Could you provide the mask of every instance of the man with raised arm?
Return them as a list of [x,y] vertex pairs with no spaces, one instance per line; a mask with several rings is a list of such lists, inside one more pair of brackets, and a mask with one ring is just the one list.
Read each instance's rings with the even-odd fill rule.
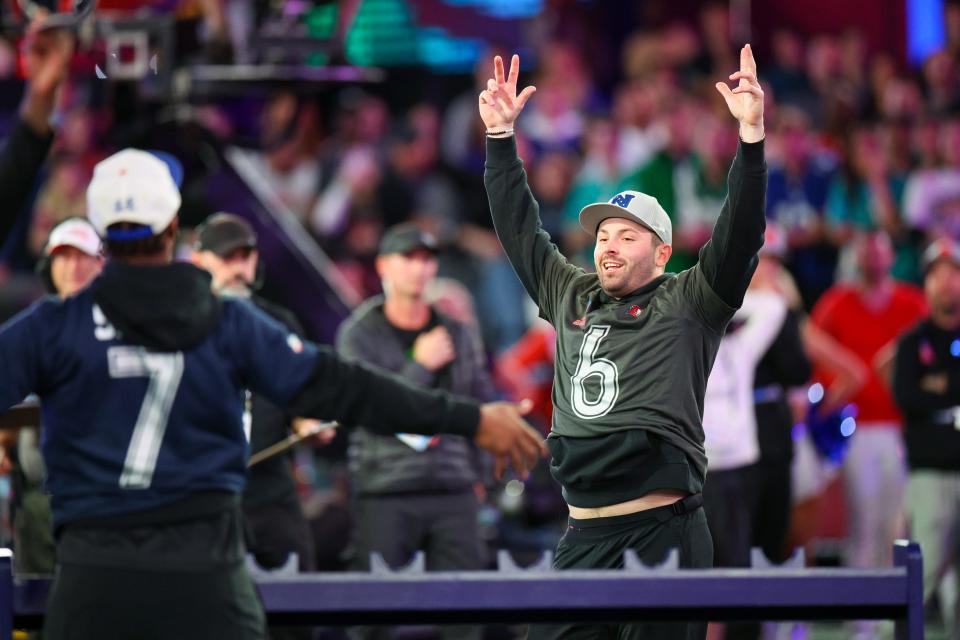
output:
[[40,172],[53,141],[54,135],[51,119],[55,108],[59,91],[67,76],[74,49],[74,36],[65,29],[43,27],[48,13],[41,8],[28,27],[22,49],[27,82],[24,88],[24,97],[15,124],[0,150],[0,239],[1,246],[14,228],[18,215],[28,202],[34,190],[36,178]]
[[[678,549],[680,567],[711,567],[711,537],[701,504],[706,465],[702,412],[706,384],[720,341],[750,282],[763,241],[766,176],[764,156],[763,98],[750,45],[741,48],[740,70],[728,78],[739,86],[716,85],[740,127],[740,143],[728,176],[728,194],[710,239],[701,250],[697,265],[679,274],[663,273],[672,252],[671,219],[654,198],[632,190],[613,195],[608,202],[589,205],[580,212],[581,226],[595,237],[595,275],[570,265],[541,228],[538,211],[514,142],[513,125],[535,88],[529,86],[517,95],[519,58],[514,56],[507,76],[501,57],[495,58],[495,74],[479,97],[479,111],[487,129],[486,185],[495,228],[512,265],[542,314],[557,329],[553,422],[549,440],[552,474],[561,484],[570,512],[569,526],[556,551],[556,569],[622,568],[624,550],[633,549],[646,564],[660,563],[671,549]],[[619,625],[573,624],[532,626],[530,638],[704,638],[706,623],[634,623]]]

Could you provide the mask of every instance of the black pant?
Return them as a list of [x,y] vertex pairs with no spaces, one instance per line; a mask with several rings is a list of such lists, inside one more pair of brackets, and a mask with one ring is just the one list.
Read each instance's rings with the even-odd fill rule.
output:
[[[254,507],[244,506],[243,511],[247,527],[248,541],[248,550],[254,557],[260,567],[270,570],[283,566],[292,552],[298,555],[298,568],[300,572],[311,572],[316,570],[314,544],[311,528],[297,499],[294,495],[292,500],[285,500]],[[270,640],[310,640],[313,636],[313,628],[308,626],[279,626],[272,624],[269,628]]]
[[[426,570],[432,571],[477,570],[484,568],[477,521],[478,505],[475,495],[471,492],[453,494],[366,496],[357,499],[355,514],[355,557],[351,569],[361,571],[369,570],[369,556],[372,551],[379,552],[390,566],[396,568],[407,563],[418,549],[425,552]],[[443,629],[444,638],[465,640],[482,636],[478,627],[450,626]],[[352,637],[370,640],[391,637],[391,630],[382,628],[356,628],[351,631]]]
[[[685,568],[710,568],[713,563],[713,549],[711,535],[703,509],[698,507],[700,496],[690,496],[674,509],[674,504],[628,515],[584,520],[570,519],[567,531],[559,543],[554,562],[554,569],[620,569],[624,567],[623,552],[632,548],[644,563],[651,566],[661,563],[673,548],[679,550],[679,566]],[[706,622],[636,622],[619,624],[586,623],[531,625],[528,640],[566,639],[587,640],[702,640],[706,635]]]
[[758,489],[757,507],[754,519],[753,534],[753,544],[760,547],[771,562],[781,563],[787,560],[790,554],[787,544],[789,536],[792,505],[792,491],[791,460],[787,458],[776,458],[768,459],[762,458],[758,464],[755,478]]
[[191,510],[206,502],[207,496],[197,496],[197,501],[187,500],[163,509],[170,522],[132,522],[121,516],[83,525],[68,525],[59,532],[57,547],[58,560],[45,617],[44,636],[50,640],[81,640],[107,638],[119,640],[260,640],[266,636],[264,610],[254,584],[243,565],[245,551],[242,536],[242,518],[238,505],[214,495],[217,510],[193,516]]
[[[757,515],[758,477],[757,464],[721,471],[708,471],[704,489],[704,506],[711,530],[714,534],[714,555],[716,567],[749,567],[753,534],[754,521]],[[725,634],[726,640],[749,640],[759,637],[760,625],[753,621],[728,623]]]
[[719,471],[708,470],[704,488],[704,507],[713,537],[715,566],[720,567],[748,567],[750,563],[750,553],[757,493],[755,464],[744,467]]
[[48,640],[95,640],[106,638],[121,640],[260,640],[266,637],[263,608],[253,583],[242,564],[231,567],[200,572],[168,572],[60,564],[57,568],[48,604],[44,627],[44,638]]
[[[778,564],[786,561],[789,556],[786,546],[789,533],[792,496],[791,461],[789,457],[776,457],[767,459],[761,458],[761,461],[752,467],[755,505],[750,545],[760,547],[770,561]],[[745,621],[727,624],[725,636],[726,640],[758,640],[763,632],[761,622]]]
[[254,556],[258,564],[265,569],[273,569],[284,565],[290,553],[297,553],[299,561],[298,567],[301,572],[311,572],[316,570],[313,534],[310,526],[298,501],[288,501],[251,507],[245,506],[243,510],[250,536],[248,543],[248,549]]
[[49,497],[41,488],[25,484],[18,498],[13,520],[14,528],[14,538],[15,560],[17,571],[21,573],[51,573],[54,569],[56,554],[53,533],[52,516]]

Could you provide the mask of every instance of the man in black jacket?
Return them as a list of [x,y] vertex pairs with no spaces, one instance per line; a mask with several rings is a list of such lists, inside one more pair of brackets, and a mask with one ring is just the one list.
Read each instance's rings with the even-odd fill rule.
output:
[[[514,55],[507,78],[501,58],[495,58],[495,74],[479,97],[480,114],[487,128],[486,186],[495,228],[506,253],[527,291],[557,331],[553,424],[549,438],[552,474],[560,483],[572,517],[553,562],[558,569],[616,568],[622,566],[624,550],[633,549],[647,564],[660,563],[671,548],[678,548],[681,567],[711,567],[713,559],[711,537],[701,504],[706,465],[702,412],[707,379],[727,324],[743,300],[763,239],[766,178],[763,144],[763,96],[749,44],[741,50],[739,72],[730,75],[740,86],[715,85],[740,125],[740,143],[728,176],[728,194],[710,239],[701,251],[698,264],[677,275],[663,272],[673,250],[670,217],[653,197],[633,191],[614,195],[609,202],[590,205],[579,214],[582,227],[596,237],[594,275],[569,264],[544,232],[513,138],[514,121],[535,89],[529,86],[517,95],[519,58]],[[705,623],[645,623],[603,626],[579,624],[531,629],[531,638],[692,638],[705,636]]]
[[[893,389],[894,397],[905,418],[905,439],[910,472],[907,490],[907,501],[912,537],[920,543],[924,556],[924,593],[927,600],[935,593],[941,580],[951,567],[958,568],[957,533],[960,522],[960,245],[944,238],[931,245],[924,255],[925,291],[930,307],[930,316],[901,337],[897,345],[894,367]],[[959,611],[955,587],[943,591],[954,596],[953,602],[940,601],[949,637],[957,637]]]
[[[782,563],[788,558],[787,544],[792,506],[792,487],[791,466],[794,453],[792,431],[794,421],[788,395],[790,390],[806,383],[812,375],[812,367],[804,348],[801,332],[801,316],[794,310],[789,308],[776,337],[756,367],[754,396],[760,457],[756,476],[758,499],[753,526],[753,546],[759,546],[771,562]],[[786,243],[782,232],[774,225],[768,227],[758,266],[750,286],[751,290],[775,292],[782,295],[783,262],[786,251]]]
[[[431,437],[413,434],[380,435],[361,426],[351,434],[350,467],[355,499],[355,569],[369,570],[369,552],[378,552],[393,566],[403,565],[418,550],[424,550],[428,570],[476,570],[482,567],[481,545],[477,524],[478,501],[474,490],[483,484],[481,455],[466,438],[449,435]],[[437,388],[480,400],[491,400],[494,394],[479,336],[473,328],[438,312],[425,299],[426,290],[437,274],[436,240],[410,223],[393,226],[383,236],[376,264],[385,294],[366,301],[343,323],[336,342],[340,354],[399,374],[407,381],[428,388]],[[479,629],[445,629],[450,638],[479,638]],[[356,635],[370,638],[387,637],[387,629],[359,630]]]
[[[301,507],[291,466],[291,456],[287,454],[266,459],[250,467],[243,497],[243,509],[250,533],[249,549],[262,567],[270,569],[284,565],[289,553],[297,553],[300,572],[315,571],[315,554],[310,526]],[[259,257],[256,234],[248,222],[238,216],[227,213],[218,213],[207,219],[197,231],[193,263],[211,273],[213,290],[221,296],[250,300],[255,306],[298,336],[305,335],[301,324],[292,312],[255,294],[259,278]],[[251,453],[255,454],[287,438],[292,431],[302,432],[310,429],[317,421],[292,416],[265,398],[251,394],[245,419],[249,420],[249,437]],[[323,432],[331,437],[334,433],[333,429]]]
[[[292,467],[292,456],[289,451],[284,455],[278,455],[262,460],[249,468],[242,504],[248,535],[247,548],[262,568],[274,569],[285,564],[290,554],[296,554],[300,572],[316,571],[313,535],[298,495]],[[261,276],[256,234],[250,224],[241,217],[227,213],[217,213],[209,218],[198,228],[192,259],[195,264],[210,273],[214,292],[222,297],[248,300],[294,335],[304,336],[303,328],[292,312],[255,294]],[[244,419],[251,452],[255,454],[287,438],[293,430],[304,431],[320,421],[295,417],[259,394],[247,394]],[[270,632],[271,640],[289,640],[313,637],[311,628],[279,628],[272,626]],[[332,436],[335,432],[331,429],[322,433]]]
[[62,29],[42,29],[44,15],[39,15],[28,28],[25,46],[25,63],[28,80],[18,119],[0,154],[0,202],[3,210],[0,214],[0,245],[5,241],[33,190],[35,180],[45,160],[53,139],[50,121],[56,102],[58,91],[67,74],[74,46],[72,34]]

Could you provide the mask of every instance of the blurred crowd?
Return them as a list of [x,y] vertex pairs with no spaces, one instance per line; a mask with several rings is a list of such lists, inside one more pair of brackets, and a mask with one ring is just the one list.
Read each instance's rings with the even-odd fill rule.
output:
[[[869,52],[857,31],[805,38],[786,29],[775,31],[761,60],[767,99],[768,216],[787,234],[788,264],[807,310],[833,282],[853,276],[850,239],[859,231],[881,228],[896,246],[895,276],[919,284],[918,253],[933,237],[960,235],[960,68],[960,7],[947,4],[948,43],[914,71],[886,52]],[[488,74],[489,54],[477,61],[476,79],[464,93],[448,101],[404,96],[402,111],[373,89],[345,88],[326,101],[281,91],[262,101],[256,123],[250,126],[250,109],[213,102],[197,107],[197,120],[226,141],[251,128],[259,138],[258,167],[277,195],[277,203],[293,212],[363,297],[380,288],[370,261],[383,228],[410,219],[435,233],[447,249],[442,270],[467,283],[476,296],[488,347],[498,353],[515,342],[527,327],[520,292],[502,261],[498,242],[491,232],[481,180],[484,156],[482,126],[476,115],[476,89]],[[728,11],[722,3],[704,7],[696,23],[675,23],[628,37],[621,50],[620,82],[601,88],[593,62],[582,43],[545,38],[527,75],[539,92],[521,126],[522,151],[545,226],[569,257],[591,267],[590,242],[576,221],[580,207],[627,187],[655,195],[672,217],[676,234],[672,271],[689,267],[709,233],[725,192],[726,170],[736,146],[736,131],[725,118],[711,85],[734,60]],[[37,258],[53,223],[84,212],[83,192],[93,167],[130,117],[117,113],[117,96],[106,96],[103,83],[77,73],[61,96],[57,140],[21,248],[8,248],[6,263],[22,268]],[[10,43],[0,40],[0,73],[12,87],[15,55]]]
[[[884,345],[856,345],[856,326],[837,327],[835,286],[892,277],[904,285],[911,312],[876,340],[890,342],[927,312],[921,291],[924,249],[937,238],[960,240],[960,4],[946,4],[947,43],[915,69],[885,51],[870,51],[857,30],[808,37],[779,28],[757,55],[766,96],[767,218],[776,232],[777,259],[785,268],[775,288],[800,317],[812,312],[812,322],[850,353],[846,369],[814,372],[820,382],[846,384],[835,405],[859,404],[861,417],[892,426],[894,437],[879,443],[903,470],[900,418],[874,361]],[[274,92],[255,104],[212,100],[193,108],[195,119],[210,133],[231,144],[253,130],[255,166],[271,191],[270,207],[292,213],[361,299],[377,294],[382,286],[375,261],[384,229],[410,221],[439,239],[439,273],[449,285],[436,298],[450,314],[479,327],[501,395],[536,400],[534,420],[549,429],[552,333],[534,317],[536,312],[506,261],[490,222],[483,184],[484,130],[477,113],[477,93],[489,74],[493,51],[477,60],[475,79],[451,79],[452,99],[405,95],[399,101],[375,88],[346,87],[319,98],[288,90]],[[737,147],[737,132],[712,85],[737,66],[727,5],[710,3],[692,20],[635,32],[622,43],[618,74],[602,68],[585,43],[543,31],[524,82],[538,87],[519,124],[518,141],[544,226],[571,261],[593,269],[593,239],[578,226],[579,209],[628,188],[655,195],[674,222],[674,251],[668,272],[692,267],[714,224],[727,191],[726,174]],[[12,292],[41,256],[51,230],[60,220],[85,214],[85,189],[94,167],[130,120],[116,109],[124,97],[105,96],[104,82],[76,73],[64,87],[56,123],[57,136],[27,224],[4,250],[0,282]],[[881,563],[897,526],[869,513],[851,527],[854,542],[871,548],[847,554],[859,564]],[[526,524],[563,521],[562,504],[548,478],[539,478],[543,492],[528,491]],[[0,39],[0,85],[14,87],[15,45]],[[856,500],[902,503],[903,472],[888,492],[861,489]],[[521,546],[550,546],[522,527],[513,534]],[[505,511],[516,508],[516,487],[499,500]],[[297,478],[306,485],[317,471],[313,464]],[[8,306],[24,305],[29,294],[18,295]],[[860,530],[864,526],[883,532],[875,536]],[[219,208],[212,204],[195,222]]]

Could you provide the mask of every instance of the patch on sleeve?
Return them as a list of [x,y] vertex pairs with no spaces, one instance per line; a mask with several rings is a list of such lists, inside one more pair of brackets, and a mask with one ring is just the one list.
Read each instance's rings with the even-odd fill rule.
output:
[[297,335],[290,333],[287,338],[287,344],[293,353],[299,354],[302,353],[304,349],[304,345],[301,339]]

